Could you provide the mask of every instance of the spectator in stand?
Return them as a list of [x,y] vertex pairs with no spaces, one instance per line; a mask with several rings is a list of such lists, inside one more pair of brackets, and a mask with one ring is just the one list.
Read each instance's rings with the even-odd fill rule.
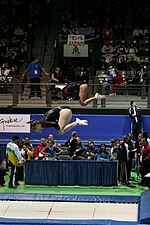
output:
[[124,54],[126,53],[126,48],[121,41],[118,41],[116,46],[114,48],[114,54],[117,56],[121,54],[119,53]]
[[117,63],[116,68],[119,70],[125,70],[126,72],[127,62],[127,58],[126,54],[125,54],[123,49],[120,49],[120,52],[117,57]]
[[17,24],[17,25],[14,31],[15,38],[18,40],[23,40],[24,32],[24,31],[20,24]]
[[3,39],[0,39],[0,68],[1,66],[6,60],[6,51],[8,46],[7,45]]
[[63,77],[63,75],[61,71],[60,67],[56,67],[54,73],[53,72],[50,79],[52,84],[53,83],[56,84],[54,87],[53,85],[52,87],[53,93],[52,95],[53,99],[63,99],[62,92],[60,87],[56,86],[58,83],[59,84],[65,83],[65,77]]
[[108,84],[112,85],[110,87],[110,93],[111,91],[110,95],[112,95],[116,94],[116,85],[121,85],[126,84],[126,80],[122,73],[117,70],[116,67],[110,66],[107,71],[108,75]]
[[39,97],[42,98],[40,84],[41,78],[41,74],[42,70],[46,75],[49,75],[41,65],[39,61],[39,59],[37,56],[34,61],[29,64],[28,67],[23,74],[23,76],[24,78],[27,73],[28,72],[29,72],[30,78],[30,90],[31,88],[29,98],[30,100],[30,98],[35,96],[36,93],[38,98]]
[[46,146],[47,148],[48,144],[49,143],[47,143],[45,138],[41,138],[41,143],[37,146],[35,150],[34,155],[35,160],[43,159],[45,156],[44,150]]
[[7,83],[8,82],[7,75],[5,72],[5,70],[6,69],[2,68],[0,74],[0,82],[3,83]]
[[0,92],[3,93],[7,93],[9,90],[9,81],[8,77],[4,68],[2,68],[0,74]]
[[18,62],[17,65],[18,63],[18,67],[21,73],[25,70],[27,63],[29,60],[28,54],[27,53],[23,47],[22,47],[16,57]]
[[58,35],[61,39],[67,39],[67,38],[69,34],[68,29],[65,23],[63,23],[62,27],[59,32]]
[[80,68],[81,69],[80,72],[79,76],[77,76],[78,81],[84,81],[82,82],[86,81],[89,82],[89,68],[85,66]]
[[20,79],[20,72],[17,65],[13,65],[15,66],[12,66],[9,72],[8,77],[10,80],[11,83],[13,80],[13,78],[16,78],[18,83]]
[[124,31],[122,26],[120,24],[120,26],[116,24],[113,29],[113,40],[119,40],[124,39]]
[[95,156],[95,160],[99,161],[103,161],[107,160],[108,162],[109,158],[109,154],[106,150],[106,144],[102,143],[100,146],[100,147]]
[[129,74],[128,75],[127,80],[127,84],[132,85],[139,83],[138,82],[136,74],[136,70],[132,69],[131,69]]
[[110,53],[114,52],[113,51],[113,47],[110,41],[105,41],[103,46],[102,47],[101,52],[105,54],[109,52]]
[[30,44],[30,47],[33,48],[34,48],[34,43],[36,38],[36,34],[35,29],[32,23],[31,22],[28,24],[27,31],[29,39],[28,40],[28,44]]
[[[143,81],[146,80],[147,80],[147,73],[143,67],[141,67],[140,71],[137,72],[137,74],[138,84],[142,85]],[[147,84],[148,84],[148,83],[147,82]]]
[[137,47],[135,47],[134,42],[131,42],[127,48],[127,51],[126,51],[128,59],[131,57],[129,56],[133,56],[135,61],[139,62],[139,57],[137,57],[138,51]]
[[54,83],[64,83],[65,81],[65,80],[62,74],[60,67],[56,67],[54,73],[52,73],[51,78],[51,82]]
[[88,145],[85,150],[84,154],[84,158],[87,160],[95,160],[95,156],[98,151],[97,145],[96,147],[95,144],[93,140],[89,140],[88,143]]
[[[97,69],[104,70],[106,72],[108,68],[108,63],[106,61],[106,56],[104,55],[102,55],[99,62],[98,63],[97,67],[99,68]],[[107,59],[108,61],[108,58]]]
[[147,38],[145,37],[150,38],[150,26],[148,25],[147,25],[144,30],[144,37]]
[[113,30],[111,26],[107,24],[107,26],[106,24],[102,30],[102,34],[103,40],[111,40],[113,36]]
[[140,70],[140,65],[137,60],[136,62],[134,58],[132,55],[130,55],[127,61],[127,70],[131,71],[129,70],[134,69],[136,72]]
[[138,26],[136,26],[133,30],[133,37],[137,42],[138,45],[139,40],[143,39],[144,35],[143,30]]
[[[106,49],[106,52],[103,56],[102,54],[102,58],[105,57],[106,66],[107,68],[110,63],[111,63],[113,55],[114,54],[110,53],[108,49]],[[102,60],[101,59],[101,61],[102,61]]]

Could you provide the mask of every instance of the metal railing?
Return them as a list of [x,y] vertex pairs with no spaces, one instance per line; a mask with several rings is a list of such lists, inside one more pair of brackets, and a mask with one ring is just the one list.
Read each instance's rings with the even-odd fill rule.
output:
[[[0,97],[0,107],[7,107],[9,106],[14,107],[18,107],[20,106],[25,108],[32,107],[52,107],[55,105],[61,105],[66,104],[72,107],[80,107],[79,101],[75,99],[71,100],[68,98],[64,100],[61,90],[58,85],[56,90],[55,85],[49,82],[40,84],[42,93],[42,98],[34,97],[29,100],[30,88],[30,83],[19,83],[14,79],[11,88],[9,86],[9,91],[7,92],[8,85],[5,83],[4,93],[0,87],[1,92]],[[144,80],[142,85],[130,85],[126,84],[122,85],[109,85],[105,83],[101,84],[95,80],[89,80],[89,96],[91,96],[98,92],[101,94],[106,95],[106,98],[97,101],[95,100],[86,107],[93,108],[123,108],[127,106],[131,100],[134,100],[144,108],[149,109],[150,107],[150,86],[146,84]],[[61,89],[65,84],[60,84]],[[112,87],[114,92],[112,94]],[[55,91],[58,90],[58,94],[57,91]],[[36,85],[38,84],[33,84]],[[55,99],[54,97],[55,94]]]

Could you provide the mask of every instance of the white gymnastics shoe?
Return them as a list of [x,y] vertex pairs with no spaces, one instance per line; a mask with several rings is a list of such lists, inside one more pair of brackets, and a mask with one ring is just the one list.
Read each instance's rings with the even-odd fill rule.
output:
[[150,177],[150,173],[149,173],[144,176],[145,177]]
[[86,126],[87,124],[88,126],[88,121],[86,120],[82,120],[78,118],[76,118],[76,122],[80,125]]
[[96,92],[95,97],[97,100],[102,99],[106,98],[105,97],[105,95],[100,95],[98,92],[97,94]]

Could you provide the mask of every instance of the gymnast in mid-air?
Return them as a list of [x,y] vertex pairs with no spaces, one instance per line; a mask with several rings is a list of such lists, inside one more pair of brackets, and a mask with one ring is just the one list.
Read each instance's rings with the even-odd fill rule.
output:
[[60,107],[53,108],[48,111],[44,114],[43,118],[39,120],[32,120],[26,123],[30,123],[31,125],[31,130],[35,131],[36,132],[42,132],[43,129],[53,127],[58,130],[59,134],[63,134],[70,130],[79,125],[83,125],[84,126],[88,125],[88,121],[86,120],[82,120],[78,118],[73,122],[70,122],[72,118],[72,110],[67,106],[58,106]]
[[62,91],[64,96],[70,96],[74,97],[79,100],[79,102],[81,106],[85,106],[87,105],[96,99],[96,100],[103,99],[107,96],[103,95],[99,95],[101,94],[97,93],[93,96],[89,97],[88,95],[89,91],[89,86],[87,82],[83,82],[84,81],[80,82],[73,82],[68,85],[66,85]]

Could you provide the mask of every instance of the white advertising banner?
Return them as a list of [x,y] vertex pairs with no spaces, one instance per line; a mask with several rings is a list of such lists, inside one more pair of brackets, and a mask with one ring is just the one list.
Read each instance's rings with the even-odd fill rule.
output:
[[30,124],[27,124],[28,121],[30,121],[30,115],[26,115],[12,114],[0,114],[0,133],[5,132],[24,133],[30,133]]
[[81,46],[84,45],[85,40],[84,35],[68,35],[68,45],[79,46],[77,45]]
[[75,46],[64,44],[64,57],[88,57],[88,45],[79,46]]

